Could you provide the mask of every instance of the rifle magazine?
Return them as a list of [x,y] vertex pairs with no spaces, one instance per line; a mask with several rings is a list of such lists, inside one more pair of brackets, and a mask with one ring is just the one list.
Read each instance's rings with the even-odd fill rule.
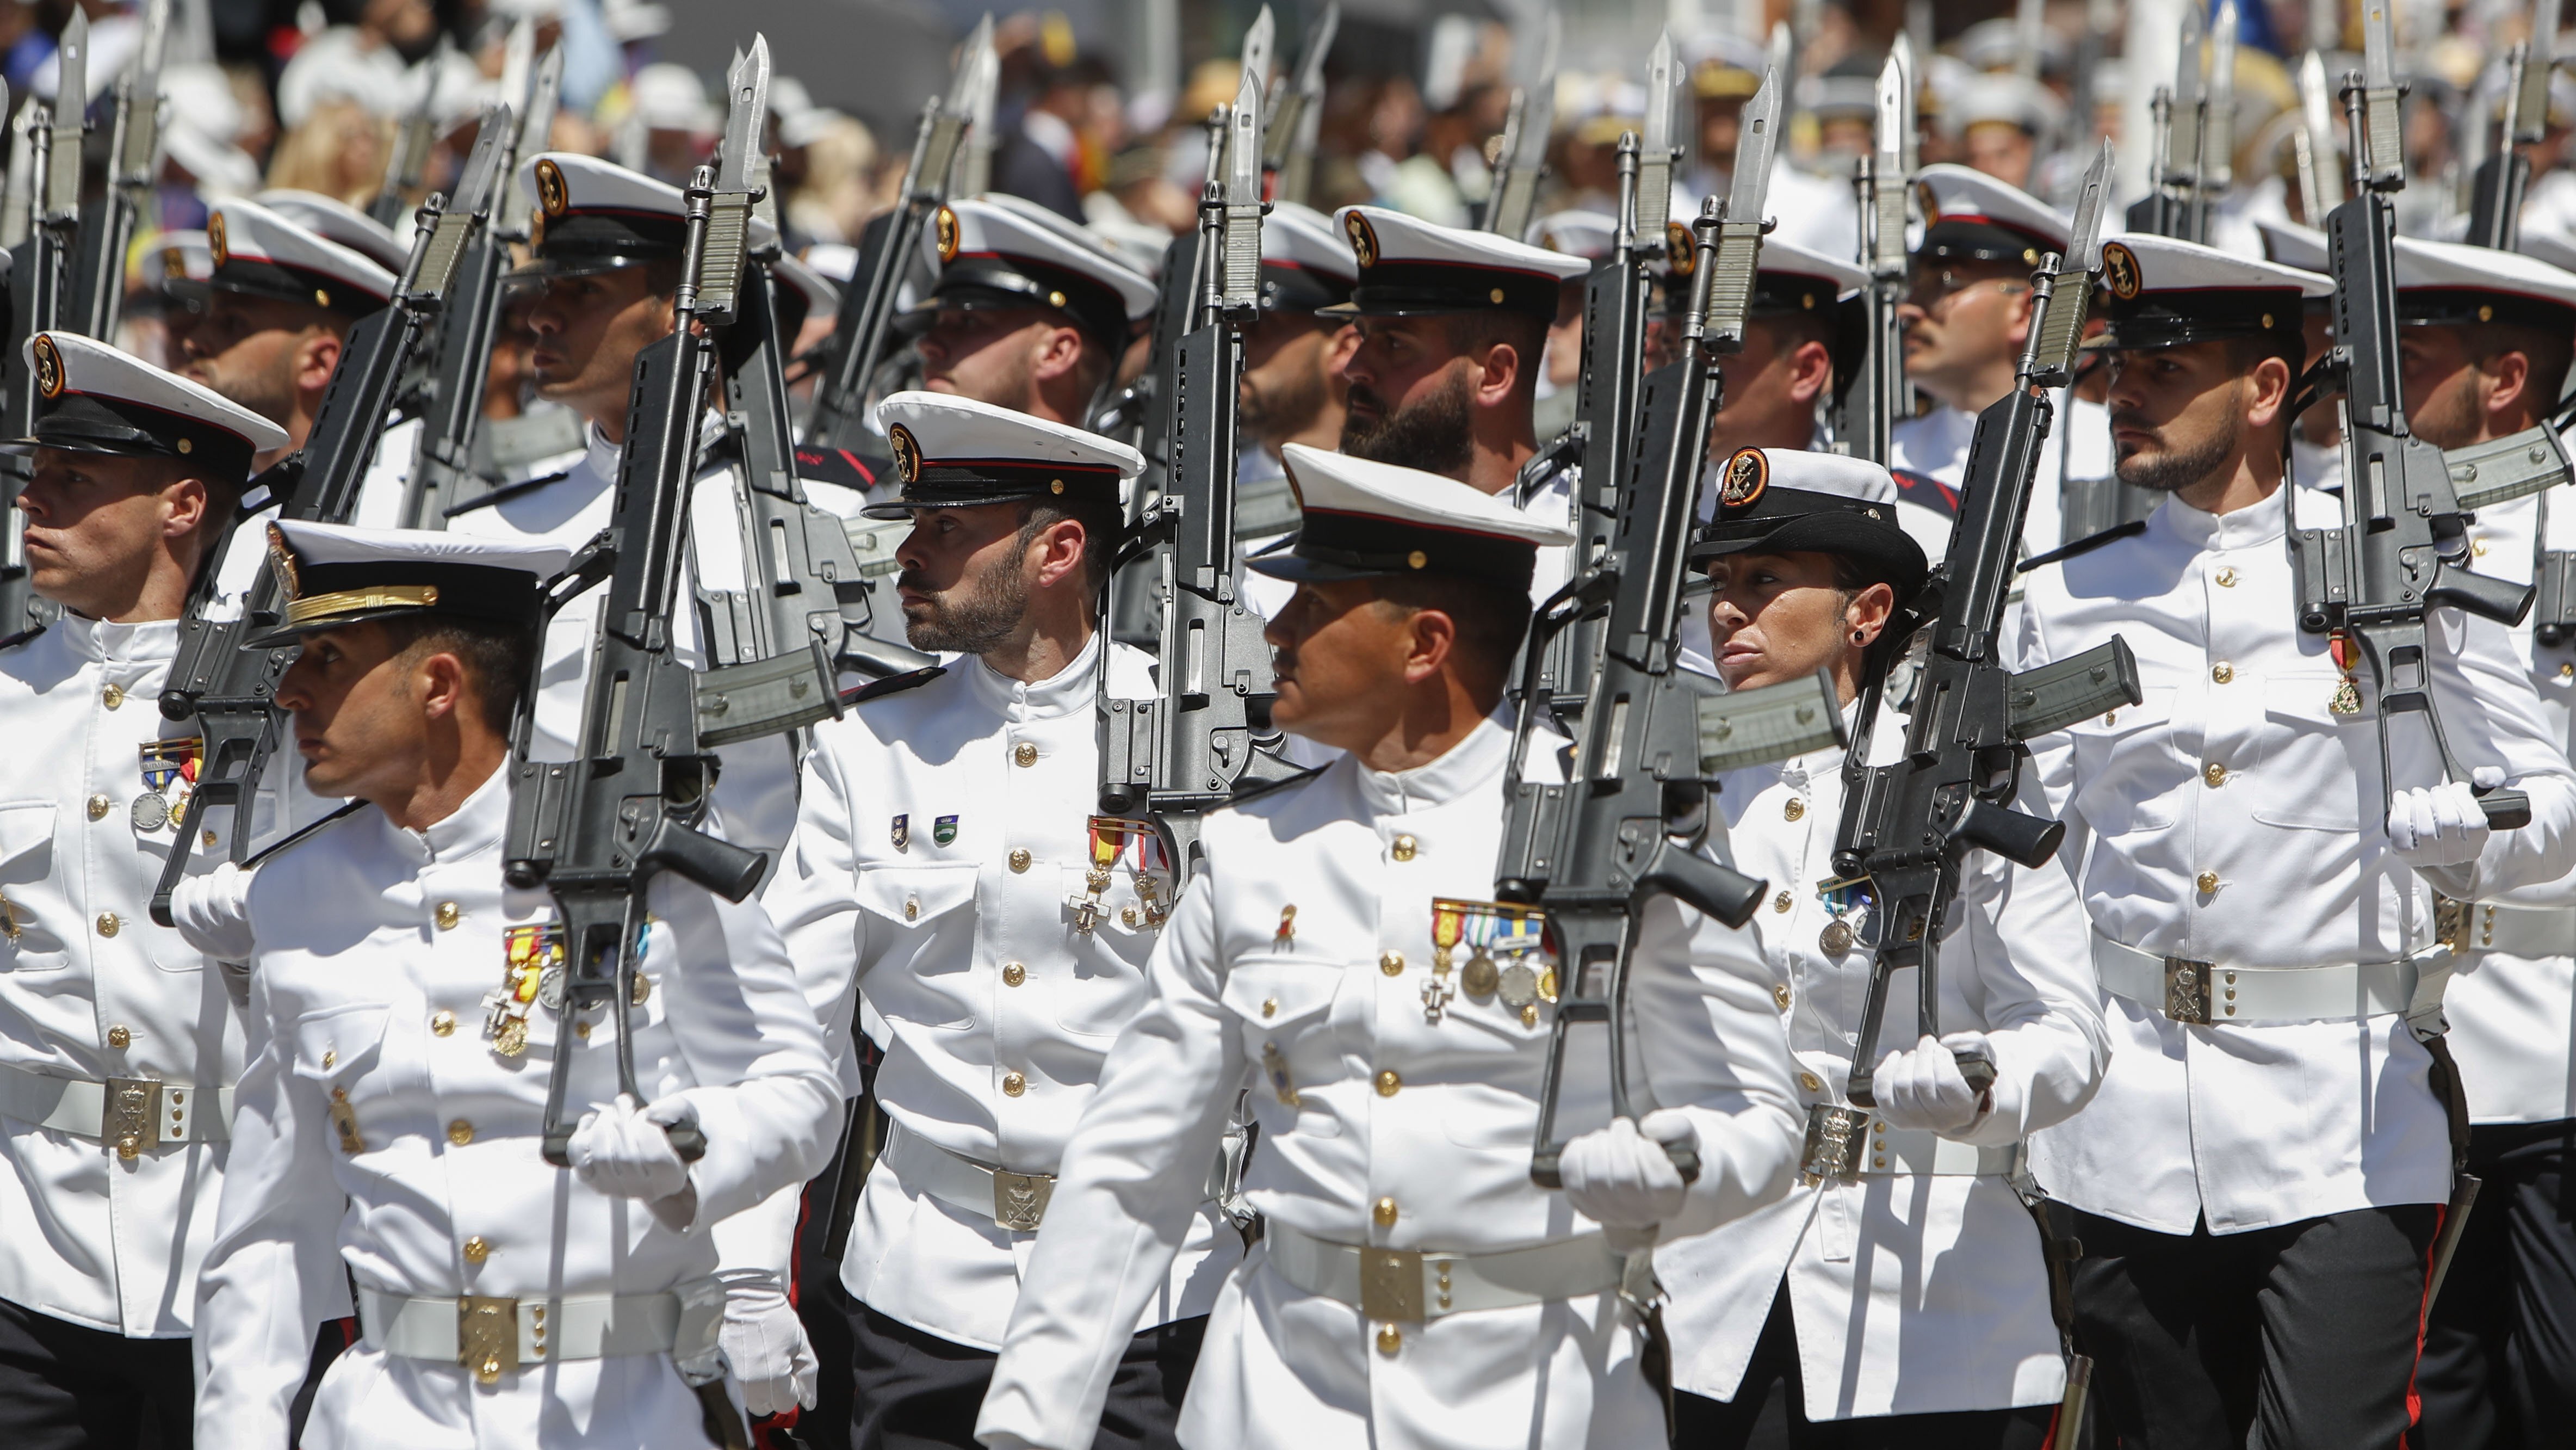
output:
[[711,748],[795,729],[841,713],[841,702],[832,666],[819,640],[809,638],[806,648],[761,660],[711,669],[695,676],[694,697],[701,746]]
[[2005,690],[2010,735],[2016,740],[2027,740],[2124,706],[2137,704],[2143,696],[2135,658],[2123,639],[2116,637],[2078,655],[2011,675]]
[[1846,737],[1838,698],[1830,678],[1820,673],[1818,677],[1786,682],[1756,690],[1701,696],[1695,702],[1701,771],[1708,777],[1746,766],[1779,760],[1845,743]]

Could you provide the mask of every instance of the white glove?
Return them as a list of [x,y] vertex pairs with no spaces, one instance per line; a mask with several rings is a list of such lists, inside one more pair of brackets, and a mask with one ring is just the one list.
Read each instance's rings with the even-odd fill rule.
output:
[[725,1273],[726,1300],[718,1345],[730,1373],[743,1388],[746,1411],[754,1417],[784,1413],[796,1407],[815,1408],[818,1364],[801,1322],[774,1273],[752,1270]]
[[1890,1126],[1954,1136],[1973,1127],[1989,1106],[1963,1075],[1954,1055],[1960,1049],[1994,1060],[1984,1033],[1958,1031],[1938,1040],[1924,1035],[1913,1049],[1888,1053],[1874,1073],[1875,1115]]
[[1672,1146],[1697,1151],[1697,1130],[1685,1113],[1667,1109],[1648,1113],[1641,1122],[1618,1118],[1606,1128],[1580,1135],[1565,1144],[1560,1161],[1561,1180],[1568,1205],[1602,1225],[1612,1247],[1624,1253],[1652,1245],[1657,1227],[1683,1209],[1688,1186],[1666,1151]]
[[[2406,788],[2392,795],[2386,829],[2393,849],[2409,866],[2420,869],[2463,865],[2476,860],[2492,834],[2471,783],[2451,782],[2439,786]],[[2476,787],[2492,788],[2504,782],[2504,772],[2493,766],[2479,766],[2472,772]]]
[[583,1183],[604,1194],[653,1202],[673,1197],[687,1187],[687,1166],[671,1145],[665,1123],[687,1120],[687,1104],[675,1101],[670,1108],[641,1109],[631,1095],[621,1094],[610,1108],[585,1114],[568,1144],[568,1154],[575,1173]]

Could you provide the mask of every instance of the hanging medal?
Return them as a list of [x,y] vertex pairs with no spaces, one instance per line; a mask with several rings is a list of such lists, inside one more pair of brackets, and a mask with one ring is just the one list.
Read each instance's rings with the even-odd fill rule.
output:
[[487,1011],[484,1033],[500,1056],[516,1058],[526,1050],[531,1012],[551,987],[551,1006],[560,1009],[564,953],[557,926],[551,922],[511,927],[504,932],[505,965],[502,984],[482,999]]
[[1162,859],[1159,834],[1150,821],[1096,814],[1088,819],[1088,865],[1083,894],[1068,898],[1077,931],[1091,933],[1106,908],[1101,896],[1113,885],[1113,870],[1133,845],[1131,876],[1142,907],[1122,908],[1121,919],[1126,926],[1160,928],[1167,914],[1158,900],[1154,865]]
[[1872,902],[1868,894],[1869,878],[1862,876],[1820,883],[1816,892],[1833,917],[1820,933],[1818,947],[1825,955],[1838,958],[1850,952],[1867,929]]
[[147,742],[138,747],[140,771],[144,789],[130,804],[130,820],[139,833],[156,833],[176,818],[183,817],[187,801],[197,781],[202,753],[202,737],[167,737]]
[[1454,950],[1462,939],[1465,919],[1464,904],[1453,900],[1434,898],[1432,937],[1434,943],[1433,972],[1421,990],[1426,1020],[1435,1025],[1441,1021],[1448,1003],[1456,993],[1450,979]]
[[2354,646],[2349,635],[2338,631],[2329,639],[2329,653],[2342,676],[2327,705],[2331,714],[2354,715],[2362,711],[2362,700],[2354,670]]

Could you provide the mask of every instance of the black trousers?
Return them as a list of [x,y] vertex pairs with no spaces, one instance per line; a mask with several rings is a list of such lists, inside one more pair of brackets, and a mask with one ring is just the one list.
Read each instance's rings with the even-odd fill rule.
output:
[[184,1450],[192,1444],[194,1390],[190,1339],[138,1339],[75,1324],[0,1300],[0,1445],[12,1450]]
[[1775,1298],[1734,1401],[1721,1401],[1683,1392],[1676,1395],[1674,1450],[2040,1450],[2048,1443],[2055,1406],[1872,1417],[1810,1423],[1803,1411],[1803,1382],[1785,1285]]
[[2497,1450],[2566,1445],[2576,1433],[2576,1202],[2570,1201],[2566,1165],[2576,1121],[2485,1125],[2471,1129],[2471,1170],[2483,1184],[2430,1317],[2417,1379],[2423,1417],[2410,1444],[2417,1450]]
[[2074,1219],[2083,1250],[2074,1281],[2078,1338],[2095,1360],[2096,1445],[2133,1450],[2196,1450],[2243,1445],[2248,1450],[2343,1450],[2398,1446],[2410,1424],[2427,1260],[2441,1210],[2432,1204],[2356,1210],[2262,1230],[2213,1237],[2203,1224],[2190,1236],[2156,1233],[2078,1211]]
[[[861,1303],[849,1319],[853,1349],[853,1450],[978,1450],[972,1431],[997,1358],[994,1354],[947,1341],[889,1318]],[[1112,1382],[1094,1447],[1098,1450],[1177,1450],[1176,1421],[1208,1322],[1204,1315],[1150,1329],[1133,1337]]]

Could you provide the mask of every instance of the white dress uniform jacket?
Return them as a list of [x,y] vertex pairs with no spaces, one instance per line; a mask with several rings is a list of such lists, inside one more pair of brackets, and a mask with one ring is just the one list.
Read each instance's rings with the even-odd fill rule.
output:
[[[2481,1123],[2537,1123],[2576,1118],[2576,915],[2576,874],[2492,894],[2468,905],[2456,943],[2462,948],[2444,1002],[2451,1047],[2460,1069],[2471,1117]],[[2535,534],[2545,525],[2550,549],[2576,550],[2576,488],[2563,487],[2479,510],[2470,534],[2473,566],[2481,573],[2528,583],[2535,575]],[[2551,738],[2576,751],[2576,641],[2541,645],[2532,617],[2510,630],[2513,653],[2538,696]]]
[[[862,994],[884,1036],[874,1090],[895,1134],[868,1177],[840,1272],[851,1294],[886,1316],[958,1344],[998,1350],[1037,1234],[1001,1226],[989,1194],[978,1211],[932,1191],[930,1175],[957,1167],[942,1153],[1013,1173],[1053,1175],[1114,1040],[1147,1006],[1145,964],[1158,936],[1138,887],[1138,848],[1123,851],[1090,932],[1080,930],[1098,789],[1095,694],[1105,636],[1097,634],[1071,666],[1034,686],[1010,679],[968,656],[929,683],[861,703],[845,719],[819,726],[798,829],[767,896],[851,1096],[860,1088],[850,1024]],[[1241,1256],[1241,1237],[1211,1203],[1203,1203],[1163,1284],[1124,1333],[1208,1312],[1224,1275]],[[1114,693],[1133,699],[1151,694],[1151,659],[1120,644],[1108,656]],[[1157,865],[1147,874],[1156,919],[1172,905],[1170,876]]]
[[[221,1123],[243,1060],[242,1029],[221,970],[147,911],[176,829],[211,830],[228,843],[231,811],[141,831],[131,804],[145,790],[138,747],[185,731],[155,708],[175,651],[177,623],[113,624],[67,615],[28,642],[0,653],[0,709],[17,767],[0,795],[0,1075],[0,1269],[0,1298],[47,1315],[130,1337],[186,1337],[194,1320],[196,1268],[214,1234],[214,1208],[228,1147]],[[158,1081],[194,1123],[186,1134],[126,1157],[100,1135],[99,1084],[113,1078]],[[40,1126],[83,1096],[93,1099],[83,1132]],[[201,848],[191,869],[202,872],[223,856]]]
[[[557,478],[495,492],[493,501],[457,514],[447,525],[452,531],[478,537],[546,540],[577,552],[607,524],[622,450],[592,426],[587,432],[588,452],[570,471]],[[691,496],[689,563],[674,610],[674,636],[681,658],[695,668],[706,665],[704,636],[693,588],[740,589],[742,577],[736,471],[721,460],[702,467]],[[714,803],[727,840],[759,850],[782,846],[795,820],[796,776],[788,736],[771,736],[723,747]],[[548,628],[543,645],[531,759],[569,760],[577,750],[589,659],[605,585],[586,591],[558,612]]]
[[[2061,867],[2021,870],[1981,852],[1970,864],[1940,963],[1941,1029],[1987,1031],[1997,1062],[1992,1111],[1958,1141],[1991,1151],[1942,1172],[1914,1172],[1864,1154],[1858,1181],[1796,1185],[1785,1198],[1706,1234],[1660,1246],[1656,1266],[1671,1297],[1665,1318],[1676,1349],[1675,1387],[1732,1402],[1784,1275],[1804,1376],[1809,1421],[2056,1404],[2065,1379],[2036,1226],[2007,1181],[2018,1140],[2075,1112],[2099,1083],[2108,1047],[2086,955],[2082,910]],[[1849,1104],[1845,1085],[1872,970],[1865,946],[1830,952],[1822,934],[1837,918],[1818,888],[1836,878],[1830,859],[1843,808],[1842,751],[1835,748],[1726,774],[1720,798],[1738,870],[1769,880],[1775,892],[1756,918],[1778,1011],[1799,1069],[1800,1106]],[[1894,974],[1880,1053],[1914,1045],[1916,972]],[[1892,751],[1902,719],[1887,718],[1873,740]]]
[[[2024,552],[2037,554],[2058,548],[2063,530],[2061,498],[2064,478],[2097,479],[2113,475],[2116,467],[2107,408],[2059,389],[2050,394],[2054,412],[2051,434],[2042,448],[2023,532]],[[1962,484],[1977,415],[1942,404],[1917,417],[1899,420],[1892,426],[1889,468],[1923,475],[1955,488]],[[1945,525],[1935,537],[1926,537],[1921,514],[1900,510],[1900,519],[1935,564],[1943,557],[1948,533]]]
[[[1528,1176],[1551,1006],[1454,994],[1436,1022],[1427,1013],[1434,898],[1491,899],[1511,732],[1489,719],[1438,760],[1406,772],[1376,773],[1345,755],[1316,777],[1208,818],[1204,874],[1190,885],[1151,962],[1152,1002],[1112,1049],[1101,1089],[1079,1125],[977,1429],[1065,1450],[1090,1444],[1117,1358],[1106,1346],[1164,1284],[1165,1266],[1189,1237],[1202,1178],[1238,1090],[1247,1088],[1261,1132],[1245,1192],[1273,1229],[1220,1294],[1183,1412],[1180,1441],[1194,1450],[1631,1446],[1661,1443],[1661,1407],[1636,1365],[1637,1334],[1613,1291],[1381,1326],[1341,1299],[1297,1290],[1270,1261],[1283,1228],[1341,1245],[1478,1253],[1574,1240],[1598,1230]],[[1692,1115],[1703,1165],[1668,1239],[1741,1215],[1786,1191],[1798,1140],[1788,1064],[1764,966],[1751,940],[1660,900],[1648,910],[1631,979],[1637,1096]],[[1576,1034],[1560,1121],[1568,1132],[1607,1121],[1607,1073],[1598,1036]]]
[[[278,1450],[320,1319],[345,1311],[347,1288],[437,1300],[476,1294],[544,1304],[586,1295],[661,1295],[708,1279],[718,1259],[706,1227],[819,1170],[829,1153],[839,1101],[819,1039],[774,929],[756,904],[730,905],[666,874],[651,888],[641,1003],[629,1013],[638,1078],[648,1096],[688,1101],[709,1143],[688,1174],[697,1194],[695,1220],[675,1231],[643,1202],[600,1195],[538,1151],[557,1028],[550,1010],[534,1011],[524,1054],[504,1057],[484,1034],[485,997],[504,981],[506,930],[554,920],[550,896],[504,886],[500,861],[509,800],[504,771],[427,831],[401,829],[367,806],[243,873],[229,865],[190,889],[180,919],[207,951],[250,960],[263,988],[262,1046],[240,1090],[232,1175],[200,1290],[198,1445]],[[388,1354],[370,1330],[322,1379],[302,1442],[309,1447],[607,1445],[704,1450],[699,1403],[667,1352],[524,1363],[485,1386],[463,1364]],[[570,1100],[577,1114],[615,1098],[614,1028],[604,1007],[578,1023]]]
[[[2397,962],[2433,944],[2431,895],[2386,841],[2375,699],[2346,697],[2325,639],[2297,632],[2280,500],[2216,516],[2167,498],[2141,534],[2030,573],[2010,649],[2017,670],[2067,657],[2120,635],[2136,655],[2145,700],[2034,742],[2034,764],[2068,830],[2067,860],[2082,862],[2079,889],[2098,940],[2224,967],[2304,968]],[[2399,1014],[2241,1026],[2176,1024],[2154,1004],[2105,993],[2114,1056],[2099,1095],[2072,1123],[2034,1137],[2034,1168],[2051,1195],[2082,1209],[2163,1233],[2188,1234],[2200,1220],[2222,1235],[2372,1206],[2446,1202],[2452,1185],[2444,1110],[2424,1081],[2431,1060]],[[2464,899],[2566,875],[2576,826],[2576,786],[2502,629],[2437,610],[2431,621],[2431,689],[2463,767],[2496,766],[2531,797],[2529,827],[2495,834],[2475,863],[2428,873],[2437,888]],[[2401,787],[2438,781],[2430,750],[2402,729],[2391,738]]]

